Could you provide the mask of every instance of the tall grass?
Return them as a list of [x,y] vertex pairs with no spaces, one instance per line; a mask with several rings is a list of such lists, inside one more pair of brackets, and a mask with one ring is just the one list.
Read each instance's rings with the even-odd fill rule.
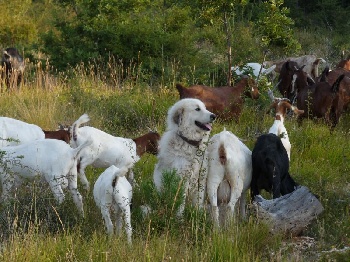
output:
[[[317,260],[346,261],[350,253],[321,253],[332,248],[342,249],[350,244],[350,190],[349,171],[350,145],[349,140],[350,116],[346,112],[332,134],[324,124],[305,119],[303,126],[298,126],[294,118],[287,119],[286,124],[292,145],[290,173],[299,183],[308,187],[318,196],[325,210],[303,234],[315,239],[316,243],[309,247],[298,248],[295,238],[270,234],[267,226],[259,223],[252,217],[244,221],[235,221],[225,228],[218,230],[213,228],[209,217],[206,213],[187,207],[183,220],[179,220],[173,211],[172,196],[164,203],[165,196],[160,196],[155,193],[152,182],[153,169],[157,159],[151,155],[144,155],[134,168],[137,184],[135,188],[132,213],[133,245],[128,246],[124,235],[107,238],[101,215],[94,202],[91,192],[86,192],[79,186],[84,198],[85,218],[79,216],[68,192],[65,202],[58,207],[50,191],[44,184],[24,185],[16,192],[17,197],[14,201],[0,206],[0,261],[9,261],[200,261],[294,261]],[[36,124],[46,129],[55,129],[59,123],[72,124],[82,113],[88,113],[92,119],[89,124],[117,136],[134,137],[146,132],[149,128],[164,132],[167,109],[179,98],[172,85],[161,85],[157,88],[113,78],[118,76],[119,69],[115,69],[110,83],[104,81],[107,77],[94,69],[74,68],[69,76],[51,74],[49,70],[37,68],[21,88],[1,95],[0,114]],[[266,113],[268,98],[264,96],[258,101],[247,101],[240,122],[223,123],[218,120],[214,125],[213,134],[221,131],[224,127],[237,135],[252,149],[257,135],[267,132],[274,119]],[[103,170],[88,167],[87,176],[92,185]],[[150,204],[155,211],[152,215],[144,217],[138,208],[144,204]],[[174,193],[178,186],[173,185]]]

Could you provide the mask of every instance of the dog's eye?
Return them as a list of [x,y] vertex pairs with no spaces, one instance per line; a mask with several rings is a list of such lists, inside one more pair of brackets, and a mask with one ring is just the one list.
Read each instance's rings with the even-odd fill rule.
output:
[[194,110],[198,111],[202,110],[198,107]]

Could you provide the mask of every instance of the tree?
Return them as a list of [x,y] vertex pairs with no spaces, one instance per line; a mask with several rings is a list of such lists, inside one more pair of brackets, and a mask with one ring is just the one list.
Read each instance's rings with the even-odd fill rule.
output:
[[262,11],[259,16],[259,19],[256,24],[261,35],[262,45],[267,48],[276,47],[282,47],[286,53],[292,53],[297,51],[301,49],[300,43],[294,38],[293,33],[293,29],[294,21],[286,15],[290,14],[289,13],[289,9],[282,6],[284,2],[283,0],[271,0],[262,2]]
[[4,47],[8,47],[12,46],[16,47],[26,45],[24,44],[30,43],[36,40],[37,35],[37,31],[36,24],[32,22],[29,12],[32,4],[32,0],[14,0],[10,1],[0,1],[0,9],[2,12],[0,18],[0,42]]

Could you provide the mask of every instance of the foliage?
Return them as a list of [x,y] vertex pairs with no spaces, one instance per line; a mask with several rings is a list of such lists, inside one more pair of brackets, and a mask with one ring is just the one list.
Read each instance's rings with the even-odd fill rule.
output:
[[282,7],[283,3],[283,0],[271,0],[267,1],[264,1],[262,5],[263,11],[259,15],[259,19],[256,25],[257,25],[262,36],[262,46],[271,48],[275,46],[280,47],[284,49],[286,53],[293,53],[300,50],[301,46],[300,45],[293,35],[293,31],[292,27],[294,24],[293,20],[287,16],[289,12],[288,8]]
[[24,46],[28,42],[32,42],[36,41],[37,29],[34,23],[28,23],[31,19],[30,13],[31,5],[32,1],[28,0],[15,0],[11,1],[0,1],[0,10],[2,10],[0,18],[0,42],[2,47],[5,48],[10,46],[14,46],[18,48]]

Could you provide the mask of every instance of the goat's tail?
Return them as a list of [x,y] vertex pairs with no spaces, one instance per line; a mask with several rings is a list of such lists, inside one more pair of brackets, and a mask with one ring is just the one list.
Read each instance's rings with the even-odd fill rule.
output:
[[90,119],[88,115],[87,114],[83,114],[80,118],[73,123],[71,130],[70,129],[71,134],[70,134],[73,139],[73,141],[76,141],[77,139],[77,131],[80,125],[89,121]]
[[110,182],[113,188],[114,188],[118,181],[118,178],[121,177],[125,176],[127,173],[129,169],[129,167],[125,166],[124,167],[118,168],[116,166],[115,171],[109,178],[111,179],[111,182]]
[[339,76],[332,86],[332,91],[333,93],[337,93],[339,91],[339,87],[340,83],[343,79],[345,75],[343,74]]

